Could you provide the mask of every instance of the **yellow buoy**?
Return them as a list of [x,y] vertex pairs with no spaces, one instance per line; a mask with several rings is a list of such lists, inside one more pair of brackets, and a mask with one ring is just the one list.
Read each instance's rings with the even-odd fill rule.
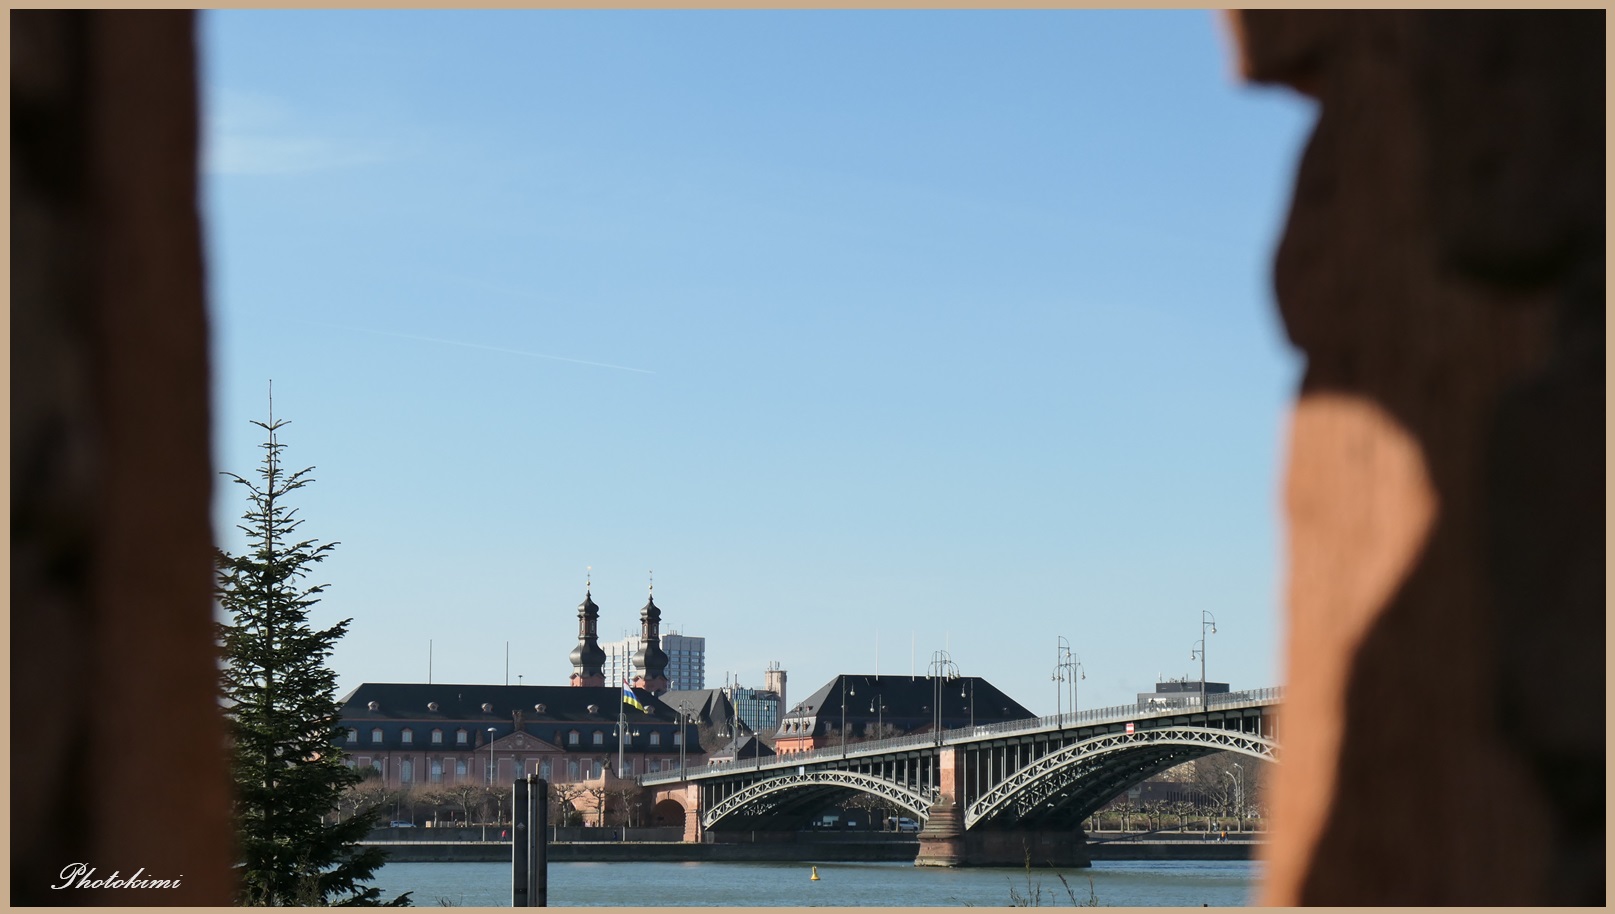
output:
[[816,866],[813,866],[812,869],[811,881],[818,881],[820,878],[817,872]]

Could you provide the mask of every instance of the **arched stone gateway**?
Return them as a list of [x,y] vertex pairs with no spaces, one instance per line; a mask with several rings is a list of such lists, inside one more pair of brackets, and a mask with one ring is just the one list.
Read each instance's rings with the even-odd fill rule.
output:
[[687,810],[680,802],[674,799],[668,798],[656,802],[651,811],[651,824],[655,827],[681,827],[686,826]]
[[688,842],[696,842],[701,840],[700,818],[691,812],[700,809],[700,795],[698,786],[687,783],[675,782],[648,789],[644,802],[650,808],[653,823],[659,826],[683,826],[684,832],[681,840]]

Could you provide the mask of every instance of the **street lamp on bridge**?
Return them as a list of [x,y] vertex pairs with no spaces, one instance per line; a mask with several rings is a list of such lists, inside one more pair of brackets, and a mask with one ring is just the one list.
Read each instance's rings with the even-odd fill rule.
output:
[[1213,615],[1208,611],[1202,609],[1202,637],[1197,643],[1199,647],[1191,650],[1191,660],[1198,658],[1201,663],[1200,689],[1201,695],[1200,707],[1203,714],[1208,713],[1205,658],[1207,626],[1211,634],[1216,634],[1216,621]]
[[1085,679],[1085,671],[1079,659],[1074,659],[1070,646],[1064,636],[1059,636],[1057,642],[1057,661],[1050,681],[1056,681],[1057,717],[1061,715],[1060,694],[1060,684],[1070,682],[1070,709],[1073,714],[1077,711],[1077,683],[1080,677]]
[[841,695],[841,728],[840,733],[841,753],[842,757],[846,758],[846,712],[847,704],[846,700],[849,695],[856,697],[855,685],[849,692],[847,682],[848,678],[845,673],[840,677]]
[[686,764],[687,722],[689,714],[688,710],[684,704],[675,706],[679,716],[679,730],[675,737],[679,747],[679,770],[682,777]]
[[942,686],[944,679],[951,681],[961,678],[958,666],[952,661],[950,652],[943,650],[934,652],[928,668],[928,675],[933,681],[933,717],[936,745],[942,745],[943,739]]

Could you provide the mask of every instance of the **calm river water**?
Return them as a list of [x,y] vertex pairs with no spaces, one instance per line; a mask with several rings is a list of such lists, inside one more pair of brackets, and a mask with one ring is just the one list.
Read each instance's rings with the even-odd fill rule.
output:
[[[1005,907],[1015,903],[1012,892],[1027,897],[1040,890],[1042,905],[1071,906],[1066,885],[1075,893],[1077,904],[1088,904],[1091,878],[1093,895],[1102,906],[1239,906],[1251,904],[1261,864],[1253,861],[1101,861],[1086,869],[1034,870],[1029,880],[1025,870],[974,868],[920,868],[908,863],[885,862],[817,864],[820,880],[812,881],[809,863],[552,863],[549,869],[549,902],[551,906],[667,907],[672,906],[833,906],[858,907],[957,906]],[[378,870],[376,883],[388,898],[409,890],[416,906],[508,906],[510,902],[510,867],[508,863],[428,863],[394,862]]]

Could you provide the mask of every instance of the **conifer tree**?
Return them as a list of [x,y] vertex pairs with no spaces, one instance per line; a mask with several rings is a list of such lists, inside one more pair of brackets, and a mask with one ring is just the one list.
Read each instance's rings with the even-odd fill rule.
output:
[[[268,423],[253,421],[268,434],[257,481],[225,473],[248,492],[248,508],[238,528],[248,536],[248,549],[238,557],[219,551],[217,597],[231,621],[220,624],[222,701],[231,726],[240,903],[251,905],[380,905],[380,889],[364,884],[385,861],[382,850],[356,846],[377,823],[377,809],[343,820],[336,814],[342,791],[359,781],[359,773],[347,766],[337,739],[340,732],[335,673],[325,663],[352,619],[317,632],[309,625],[309,612],[325,588],[305,580],[338,543],[296,538],[301,522],[285,497],[311,482],[312,467],[289,473],[282,468],[282,446],[276,434],[287,422],[272,419]],[[410,904],[408,892],[390,903]]]

